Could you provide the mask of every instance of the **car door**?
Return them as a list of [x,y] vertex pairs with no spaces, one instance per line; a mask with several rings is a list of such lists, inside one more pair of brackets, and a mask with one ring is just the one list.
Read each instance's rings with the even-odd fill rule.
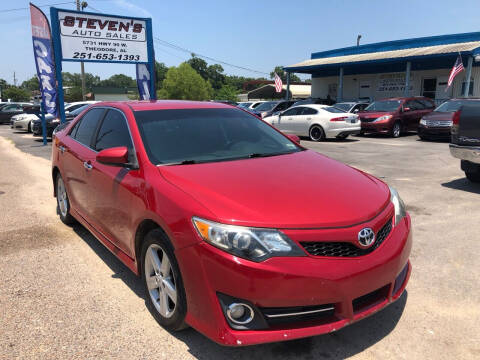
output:
[[101,163],[92,159],[92,169],[88,174],[92,199],[91,210],[97,229],[124,252],[133,257],[134,255],[130,240],[134,238],[134,221],[137,217],[134,209],[144,208],[142,196],[143,181],[138,168],[135,150],[126,117],[120,109],[109,108],[97,131],[94,149],[98,152],[110,148],[124,146],[128,148],[130,166],[115,166]]
[[425,104],[424,104],[418,100],[414,100],[412,101],[413,107],[414,107],[410,118],[410,122],[409,127],[410,131],[417,131],[418,126],[421,118],[425,113],[426,112],[426,108]]
[[318,114],[317,110],[310,107],[304,106],[306,107],[302,107],[301,115],[297,116],[295,121],[293,125],[294,127],[294,131],[295,135],[302,136],[308,136],[310,127],[315,118]]
[[64,137],[62,142],[58,144],[62,175],[65,181],[70,201],[73,209],[89,222],[92,221],[91,207],[92,197],[88,175],[92,168],[92,163],[95,159],[96,153],[92,145],[93,139],[100,121],[105,112],[105,108],[93,108],[86,113],[75,125],[68,136]]
[[402,116],[401,114],[402,122],[402,126],[404,131],[411,131],[417,115],[416,111],[417,111],[418,104],[413,100],[409,100],[404,103],[404,104],[402,108]]
[[293,133],[294,129],[294,122],[300,108],[300,112],[302,108],[302,107],[295,107],[285,111],[281,114],[279,114],[278,121],[277,125],[275,127],[283,132],[288,133]]

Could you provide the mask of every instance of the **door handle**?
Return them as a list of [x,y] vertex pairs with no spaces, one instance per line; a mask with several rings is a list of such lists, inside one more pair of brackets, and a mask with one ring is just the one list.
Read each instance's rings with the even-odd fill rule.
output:
[[306,119],[309,121],[312,119],[309,117]]
[[86,160],[83,164],[84,168],[88,171],[92,169],[93,167],[90,162],[90,161],[87,162]]

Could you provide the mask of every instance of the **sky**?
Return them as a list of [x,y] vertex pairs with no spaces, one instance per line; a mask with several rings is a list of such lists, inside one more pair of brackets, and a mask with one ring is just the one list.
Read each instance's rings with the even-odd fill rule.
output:
[[[309,58],[312,52],[332,49],[355,45],[358,33],[362,35],[361,44],[425,36],[480,31],[480,0],[464,0],[453,6],[452,0],[337,0],[331,1],[301,0],[292,1],[276,0],[203,0],[86,0],[89,5],[87,11],[141,17],[151,17],[153,21],[153,36],[185,49],[236,65],[261,72],[257,73],[223,65],[226,74],[256,77],[265,76],[277,65],[290,65]],[[0,58],[0,77],[13,84],[13,75],[15,71],[18,85],[35,74],[28,6],[28,0],[0,0],[0,42],[3,46],[3,54]],[[85,63],[85,70],[104,79],[118,73],[135,77],[135,66],[130,64],[99,64]],[[171,48],[157,41],[155,45],[156,60],[170,66],[176,66],[191,57],[189,53]],[[75,0],[30,0],[37,5],[46,5],[69,2],[56,7],[75,9]],[[80,63],[63,63],[63,71],[80,72]],[[46,6],[41,8],[48,16],[50,7]]]

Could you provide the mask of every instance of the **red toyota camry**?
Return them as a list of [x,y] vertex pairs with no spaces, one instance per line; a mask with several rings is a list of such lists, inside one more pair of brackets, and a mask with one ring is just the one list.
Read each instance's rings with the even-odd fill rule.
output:
[[180,330],[188,324],[218,343],[236,346],[293,339],[331,332],[380,310],[400,297],[410,277],[411,221],[397,192],[381,181],[367,174],[300,146],[294,137],[289,138],[251,114],[225,104],[205,102],[161,101],[98,103],[89,107],[70,123],[56,131],[52,157],[52,173],[59,216],[65,224],[76,220],[85,226],[115,255],[143,280],[147,305],[158,322],[168,330]]

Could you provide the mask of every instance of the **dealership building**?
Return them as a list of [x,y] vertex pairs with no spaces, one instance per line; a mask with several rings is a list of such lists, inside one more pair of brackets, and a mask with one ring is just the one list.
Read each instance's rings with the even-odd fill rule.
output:
[[[287,74],[294,73],[312,74],[311,96],[315,98],[330,99],[337,101],[375,100],[390,97],[413,96],[427,96],[440,103],[450,98],[464,96],[480,96],[480,32],[469,33],[417,38],[369,44],[312,53],[311,59],[285,67]],[[465,70],[458,74],[452,86],[447,89],[447,83],[450,71],[460,53]]]

